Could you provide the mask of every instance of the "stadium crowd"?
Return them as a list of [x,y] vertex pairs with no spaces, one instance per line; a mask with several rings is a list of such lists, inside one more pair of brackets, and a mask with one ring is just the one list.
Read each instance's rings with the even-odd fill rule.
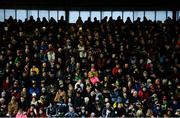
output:
[[63,17],[56,22],[52,17],[48,22],[46,18],[34,20],[32,16],[24,21],[14,19],[11,17],[3,22],[0,22],[0,89],[1,94],[0,99],[0,117],[8,116],[13,117],[88,117],[165,117],[180,117],[180,83],[179,79],[180,75],[180,62],[179,57],[180,49],[180,20],[176,21],[169,18],[164,22],[158,21],[152,21],[145,18],[140,21],[140,18],[132,22],[129,17],[125,22],[119,17],[115,20],[106,17],[99,22],[95,17],[93,23],[89,17],[83,24],[80,16],[75,24],[71,24],[65,21]]

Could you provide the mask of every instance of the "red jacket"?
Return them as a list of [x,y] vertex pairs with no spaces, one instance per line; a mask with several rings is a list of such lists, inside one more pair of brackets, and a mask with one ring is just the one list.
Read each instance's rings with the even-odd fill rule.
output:
[[115,75],[119,74],[119,72],[120,68],[114,67],[112,71],[112,74]]

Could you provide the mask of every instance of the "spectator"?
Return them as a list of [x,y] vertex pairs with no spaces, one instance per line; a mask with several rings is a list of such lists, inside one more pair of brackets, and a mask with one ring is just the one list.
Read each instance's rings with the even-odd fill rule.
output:
[[54,102],[59,103],[57,102],[64,101],[66,103],[67,100],[65,91],[61,88],[58,89],[60,90],[58,90],[54,99]]
[[33,96],[34,95],[35,96],[39,96],[40,92],[39,87],[36,86],[36,83],[33,79],[32,83],[32,87],[29,88],[29,94]]
[[112,109],[110,103],[106,103],[106,105],[102,112],[102,116],[106,118],[109,117],[114,117],[115,115],[113,108]]
[[34,72],[37,76],[39,74],[39,70],[34,64],[30,70],[30,74],[33,75]]
[[34,105],[31,105],[29,109],[27,111],[27,116],[30,117],[37,117],[38,115],[37,109],[36,109]]
[[55,61],[55,50],[53,48],[52,44],[49,44],[48,47],[49,48],[47,52],[48,61],[52,63]]
[[27,118],[26,112],[23,112],[22,108],[21,110],[20,108],[16,115],[16,118]]
[[11,99],[11,100],[8,105],[8,112],[6,116],[15,116],[17,114],[18,110],[18,102],[17,102],[15,97],[13,95]]
[[78,117],[78,114],[75,112],[73,107],[69,107],[69,111],[63,116],[68,117]]
[[24,97],[20,97],[19,108],[22,108],[23,111],[27,111],[27,110],[29,106],[28,99],[27,101]]
[[95,69],[94,65],[92,65],[91,70],[90,72],[89,70],[88,76],[92,84],[95,84],[101,81],[99,79],[98,77],[98,73]]
[[46,116],[50,117],[55,116],[56,116],[56,111],[57,113],[56,108],[56,107],[50,103],[48,107],[46,109]]

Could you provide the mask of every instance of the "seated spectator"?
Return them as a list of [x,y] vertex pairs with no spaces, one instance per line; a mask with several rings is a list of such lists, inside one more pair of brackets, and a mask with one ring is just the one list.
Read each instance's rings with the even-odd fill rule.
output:
[[57,103],[57,107],[56,105],[57,109],[56,113],[57,111],[56,115],[59,117],[63,117],[65,114],[66,113],[68,112],[68,106],[64,103],[62,102],[64,101],[59,101],[61,102]]
[[73,107],[69,107],[69,111],[63,116],[68,117],[78,117],[78,114],[75,112]]
[[98,77],[98,72],[95,70],[94,65],[92,65],[91,70],[90,72],[89,70],[88,76],[92,84],[94,85],[100,82],[99,78]]
[[114,117],[115,115],[113,107],[112,109],[110,103],[106,103],[105,107],[103,109],[102,113],[102,117]]
[[22,112],[24,111],[21,109],[19,109],[16,115],[16,118],[27,118],[26,112]]
[[34,105],[31,105],[29,109],[27,111],[27,117],[37,117],[38,116],[38,112]]
[[0,98],[0,116],[3,117],[1,116],[6,116],[7,107],[6,103],[5,98]]
[[18,102],[17,102],[15,97],[13,95],[11,99],[11,100],[8,105],[8,114],[7,112],[6,116],[12,116],[10,117],[16,116],[16,115],[18,111]]
[[48,61],[51,63],[53,63],[55,60],[55,55],[56,57],[55,51],[51,43],[50,45],[49,43],[48,48],[49,48],[47,52]]
[[39,86],[38,88],[35,81],[32,81],[32,87],[29,88],[29,93],[31,96],[36,95],[34,96],[39,96],[40,95],[40,91]]
[[51,117],[52,117],[56,116],[57,108],[56,110],[56,105],[52,105],[51,102],[48,107],[46,109],[46,116]]
[[29,101],[23,97],[21,97],[20,100],[19,104],[19,108],[22,108],[23,111],[27,111],[27,110],[29,106]]
[[39,74],[39,70],[34,64],[30,70],[30,75],[33,75],[34,72],[36,76],[37,75]]
[[47,117],[45,111],[43,107],[40,107],[38,111],[40,111],[38,113],[38,117],[42,117],[43,118]]
[[62,88],[59,88],[54,99],[54,102],[59,103],[57,102],[64,101],[66,103],[67,102],[66,93]]

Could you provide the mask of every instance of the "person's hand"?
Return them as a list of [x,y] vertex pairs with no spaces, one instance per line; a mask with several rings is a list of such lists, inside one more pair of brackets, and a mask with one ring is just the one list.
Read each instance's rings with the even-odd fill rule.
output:
[[108,109],[106,113],[109,114],[112,112],[109,110]]

